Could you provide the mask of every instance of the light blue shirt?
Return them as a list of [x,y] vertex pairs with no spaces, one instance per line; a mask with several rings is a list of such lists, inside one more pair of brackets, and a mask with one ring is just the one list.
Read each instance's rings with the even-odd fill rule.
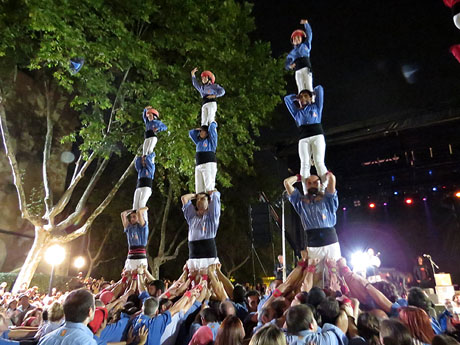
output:
[[209,83],[204,85],[199,82],[195,76],[192,76],[192,83],[193,85],[200,94],[202,98],[203,98],[210,95],[215,95],[216,97],[220,97],[224,95],[225,91],[223,87],[218,84],[213,84]]
[[299,332],[299,335],[292,335],[286,334],[286,341],[288,345],[306,345],[312,343],[316,345],[348,345],[348,340],[345,334],[337,327],[331,324],[327,323],[323,325],[322,330],[319,326],[316,332],[308,330],[303,331]]
[[208,211],[202,216],[197,215],[196,210],[191,201],[188,201],[183,207],[184,216],[189,226],[188,237],[188,242],[215,238],[217,233],[221,211],[220,192],[216,191],[211,194],[211,200],[208,206]]
[[321,123],[322,117],[323,104],[324,96],[324,91],[323,86],[319,85],[314,88],[315,98],[315,102],[305,106],[304,108],[299,108],[295,103],[296,99],[297,99],[295,94],[291,94],[284,97],[285,104],[294,119],[297,126],[298,127],[305,125]]
[[180,327],[190,314],[194,313],[197,309],[201,307],[201,302],[195,301],[193,305],[189,309],[186,313],[182,310],[178,313],[171,317],[171,322],[167,325],[160,342],[163,345],[174,345],[176,342]]
[[65,322],[63,326],[52,332],[48,334],[39,341],[38,345],[97,345],[96,339],[94,341],[93,334],[87,326],[82,323]]
[[308,57],[310,56],[312,37],[312,31],[311,27],[309,23],[305,23],[307,24],[304,24],[306,34],[306,38],[304,42],[298,45],[295,45],[291,51],[288,55],[286,59],[285,66],[286,69],[289,70],[291,69],[290,66],[296,59],[303,57]]
[[213,121],[208,128],[208,136],[204,139],[199,138],[200,130],[194,129],[189,131],[189,136],[196,146],[196,152],[210,152],[208,151],[216,152],[217,146],[218,136],[216,128],[217,128],[217,123]]
[[339,203],[337,194],[337,190],[332,194],[326,192],[321,200],[308,203],[304,200],[308,197],[301,195],[298,189],[295,189],[293,193],[289,196],[289,200],[296,211],[299,214],[304,231],[305,230],[335,227],[336,221],[336,213]]
[[146,220],[144,226],[142,226],[138,223],[134,224],[130,224],[123,230],[126,234],[129,248],[130,247],[135,246],[142,246],[146,247],[147,246],[149,231],[148,227],[148,223]]
[[159,120],[156,120],[154,119],[150,121],[146,115],[146,110],[144,110],[143,114],[143,118],[145,125],[146,131],[151,130],[155,132],[156,133],[160,132],[165,131],[167,130],[167,126]]

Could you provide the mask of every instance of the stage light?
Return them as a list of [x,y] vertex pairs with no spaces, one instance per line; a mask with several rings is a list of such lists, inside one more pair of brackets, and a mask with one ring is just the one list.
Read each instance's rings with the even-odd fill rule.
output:
[[345,207],[343,207],[343,211],[346,211],[348,209]]
[[354,206],[354,207],[358,207],[362,205],[361,204],[360,200],[356,200],[353,202]]
[[354,272],[360,272],[365,271],[369,264],[369,258],[366,254],[366,253],[359,251],[357,251],[351,255],[351,263]]
[[389,204],[386,202],[384,202],[383,205],[386,206]]
[[455,193],[455,197],[460,198],[460,191],[458,191]]
[[432,170],[429,170],[428,173],[430,175],[434,174],[433,173]]
[[396,195],[400,194],[396,191],[392,194]]
[[423,201],[427,201],[427,198],[425,197],[422,198]]
[[74,267],[80,270],[82,268],[86,265],[86,261],[84,257],[80,256],[79,256],[75,258],[73,263]]
[[406,198],[405,201],[405,202],[407,205],[411,205],[413,202],[414,201],[410,198]]
[[373,208],[372,209],[376,207],[375,203],[369,203],[368,207],[369,205],[369,208]]
[[437,191],[437,187],[433,187],[432,190],[432,191],[436,192]]
[[393,182],[395,181],[395,176],[391,176],[392,183]]
[[64,261],[65,255],[65,249],[62,247],[58,245],[53,245],[48,248],[45,253],[45,259],[47,263],[53,266],[56,266],[60,264]]

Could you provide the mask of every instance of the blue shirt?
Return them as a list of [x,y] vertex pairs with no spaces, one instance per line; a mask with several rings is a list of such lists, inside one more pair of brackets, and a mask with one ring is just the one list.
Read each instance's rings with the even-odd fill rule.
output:
[[336,213],[339,203],[337,193],[337,191],[332,194],[326,192],[321,200],[314,202],[308,203],[304,201],[307,197],[300,194],[299,190],[295,189],[293,193],[289,196],[289,200],[300,217],[304,230],[335,227],[336,221]]
[[223,87],[218,84],[213,84],[209,83],[204,85],[199,82],[195,76],[192,76],[192,83],[193,85],[200,94],[202,98],[203,98],[210,95],[215,95],[216,97],[220,97],[224,95],[225,91]]
[[155,171],[155,165],[154,161],[155,157],[155,153],[153,152],[145,156],[145,166],[142,165],[142,157],[140,156],[136,158],[135,164],[135,168],[138,173],[138,179],[143,178],[149,178],[153,180]]
[[146,131],[151,130],[155,132],[156,133],[160,132],[165,131],[167,130],[167,126],[159,120],[155,120],[155,119],[150,121],[146,115],[146,110],[144,110],[143,114],[143,118],[145,125],[145,127]]
[[307,24],[304,24],[306,35],[304,42],[298,45],[295,45],[291,51],[288,55],[286,59],[285,66],[286,69],[289,70],[291,69],[290,66],[296,59],[303,57],[308,57],[310,56],[312,36],[312,31],[311,27],[309,23],[305,23]]
[[290,113],[294,119],[297,126],[321,123],[322,116],[323,104],[324,91],[322,86],[319,85],[314,88],[315,95],[316,94],[314,103],[309,104],[302,108],[298,108],[298,107],[295,103],[296,99],[296,95],[292,94],[285,96],[284,99],[286,105]]
[[218,136],[216,128],[217,128],[217,123],[213,121],[208,128],[208,135],[205,139],[201,139],[199,135],[201,130],[195,129],[189,131],[189,136],[196,146],[196,152],[210,152],[208,151],[216,152],[217,146]]
[[193,305],[189,309],[186,313],[182,310],[178,313],[171,317],[171,322],[167,325],[165,330],[161,338],[161,345],[172,345],[176,344],[177,337],[179,333],[179,330],[181,326],[186,320],[190,314],[194,313],[195,311],[201,307],[201,302],[195,301]]
[[38,345],[97,345],[97,341],[93,339],[93,334],[89,328],[82,323],[66,322],[63,326],[52,332],[48,334],[39,341]]
[[286,343],[289,345],[306,345],[312,343],[316,345],[348,345],[348,340],[345,334],[337,327],[331,324],[327,323],[323,325],[322,330],[319,326],[317,332],[306,330],[299,332],[299,335],[286,335]]
[[20,342],[18,341],[11,340],[7,339],[0,338],[0,345],[20,345]]
[[191,201],[188,201],[182,208],[184,215],[189,227],[188,236],[188,241],[194,241],[215,238],[217,233],[221,211],[220,192],[216,191],[211,194],[211,200],[208,206],[208,211],[201,216],[197,215],[196,210]]
[[125,313],[121,313],[120,320],[115,323],[108,324],[101,332],[100,337],[94,336],[98,344],[105,344],[109,342],[119,342],[121,341],[130,321],[130,317]]
[[134,318],[132,322],[133,328],[133,334],[137,335],[140,329],[145,325],[148,329],[149,332],[146,344],[149,345],[160,345],[160,341],[161,337],[165,330],[167,325],[171,322],[171,315],[169,311],[158,315],[152,318],[146,315],[141,314]]
[[136,246],[142,246],[146,247],[147,245],[149,231],[148,228],[148,224],[146,220],[144,227],[143,225],[142,227],[139,223],[133,224],[135,225],[129,224],[124,230],[125,234],[126,232],[128,244],[129,247]]

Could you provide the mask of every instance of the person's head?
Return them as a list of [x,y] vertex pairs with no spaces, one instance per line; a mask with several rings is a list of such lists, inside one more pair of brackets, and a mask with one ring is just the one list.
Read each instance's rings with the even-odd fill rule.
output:
[[364,312],[366,313],[361,313],[358,317],[357,325],[358,333],[361,337],[365,339],[367,344],[372,345],[379,345],[380,343],[379,337],[380,327],[380,323],[379,318],[374,315],[370,313]]
[[202,310],[201,309],[200,314],[202,325],[207,325],[208,323],[217,322],[218,320],[218,316],[216,312],[213,308],[206,308]]
[[374,256],[375,254],[375,252],[373,248],[369,248],[367,251],[367,254],[370,256]]
[[199,193],[197,196],[196,205],[197,213],[198,215],[202,215],[207,211],[209,206],[209,202],[210,196],[206,193]]
[[221,303],[220,302],[219,309],[220,319],[222,320],[231,315],[236,315],[236,311],[234,306],[232,302],[228,300]]
[[258,291],[256,290],[251,290],[246,293],[246,301],[248,306],[248,310],[251,312],[256,312],[260,299],[260,295]]
[[321,315],[321,320],[322,324],[328,323],[331,324],[335,324],[335,322],[338,316],[340,311],[340,307],[338,302],[335,298],[329,297],[321,302],[318,306],[317,309],[318,314]]
[[291,37],[291,43],[295,46],[301,44],[303,40],[306,36],[306,33],[302,30],[296,30],[292,32]]
[[311,288],[308,294],[307,301],[307,303],[311,305],[315,308],[324,300],[326,299],[326,295],[322,289],[318,287],[315,287]]
[[54,301],[48,309],[47,312],[47,316],[49,321],[53,322],[57,322],[61,320],[64,316],[64,310],[62,304],[56,301]]
[[8,309],[14,310],[16,309],[18,305],[18,301],[15,299],[11,300],[8,304]]
[[283,264],[283,255],[278,255],[278,257],[277,258],[280,264]]
[[145,299],[143,304],[142,309],[143,314],[148,315],[146,316],[152,317],[156,316],[158,313],[159,303],[157,299],[155,298],[150,297],[150,298]]
[[148,286],[148,292],[150,296],[154,297],[158,297],[162,295],[165,290],[165,285],[163,281],[161,280],[155,280],[151,282],[150,282]]
[[311,104],[313,101],[313,93],[309,90],[305,90],[307,89],[303,90],[299,93],[298,98],[299,102],[303,105]]
[[213,334],[210,327],[205,326],[201,326],[193,335],[190,342],[189,341],[189,345],[208,345],[213,344]]
[[275,325],[270,323],[270,324],[265,325],[258,330],[252,337],[250,341],[249,345],[286,345],[286,338],[283,332]]
[[417,259],[418,266],[419,264],[420,266],[423,265],[423,257],[422,256],[418,256]]
[[459,342],[454,338],[448,335],[444,334],[439,334],[435,336],[432,341],[432,345],[459,345]]
[[138,223],[138,219],[137,212],[134,210],[127,214],[127,219],[130,224],[133,225],[137,223]]
[[246,291],[243,285],[239,284],[238,284],[234,287],[233,294],[233,299],[232,299],[235,303],[239,303],[244,304]]
[[167,311],[173,304],[173,302],[167,298],[161,298],[159,301],[159,313],[163,313]]
[[150,106],[149,106],[145,108],[146,112],[145,111],[146,116],[150,122],[151,121],[159,118],[159,114],[158,110],[155,109]]
[[21,294],[19,297],[18,301],[20,306],[24,307],[22,308],[27,308],[29,305],[29,296],[25,294]]
[[428,313],[432,305],[432,303],[428,297],[422,289],[418,287],[413,287],[409,290],[408,299],[408,305],[410,306],[414,306],[422,309],[426,312]]
[[214,84],[215,82],[215,78],[214,74],[210,71],[206,70],[208,71],[203,71],[201,74],[201,78],[202,84]]
[[290,308],[289,309],[286,315],[287,330],[289,334],[296,335],[300,332],[306,330],[316,331],[318,327],[312,311],[311,307],[307,305],[298,305]]
[[380,340],[381,344],[386,345],[412,345],[412,337],[409,331],[406,326],[399,321],[395,319],[386,319],[381,321],[380,326]]
[[409,330],[412,336],[417,339],[426,344],[430,344],[435,334],[432,327],[430,318],[426,312],[420,308],[410,306],[401,308],[399,312],[399,319]]
[[458,303],[460,304],[460,294],[455,294],[452,299],[453,302]]
[[315,175],[311,175],[306,179],[307,191],[309,195],[318,195],[320,190],[321,185],[321,181],[319,177]]
[[95,310],[95,300],[93,294],[87,289],[82,288],[80,289],[74,290],[69,293],[64,301],[63,308],[66,321],[78,323],[84,323],[86,324],[93,319]]
[[223,321],[218,331],[215,341],[215,345],[238,345],[242,344],[243,339],[245,335],[245,332],[241,320],[235,315],[228,315]]
[[200,130],[199,135],[200,139],[204,139],[208,137],[209,131],[209,127],[206,125],[204,125],[200,127]]
[[396,287],[393,283],[386,281],[381,281],[373,284],[372,285],[381,292],[393,303],[395,303],[398,298],[398,293],[396,289]]

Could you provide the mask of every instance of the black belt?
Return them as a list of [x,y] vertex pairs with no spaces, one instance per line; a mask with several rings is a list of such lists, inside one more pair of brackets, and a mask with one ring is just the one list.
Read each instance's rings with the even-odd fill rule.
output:
[[309,67],[311,73],[312,69],[310,59],[309,57],[300,57],[302,58],[298,58],[294,61],[295,65],[295,71],[299,70],[305,67]]
[[157,136],[155,132],[152,130],[147,130],[146,132],[145,130],[144,136],[145,140],[147,138],[153,137],[156,137]]
[[199,151],[201,152],[196,152],[195,160],[196,166],[207,163],[212,162],[217,162],[217,160],[215,152],[211,151]]
[[189,259],[210,258],[217,258],[217,250],[215,240],[214,238],[210,239],[193,241],[188,241],[189,253]]
[[202,105],[207,104],[205,103],[217,102],[216,98],[211,98],[203,97],[202,100]]
[[135,260],[139,259],[143,259],[147,258],[146,253],[146,247],[144,246],[130,246],[128,252],[128,259]]
[[137,180],[137,184],[136,188],[147,187],[153,188],[152,187],[153,183],[153,179],[146,177],[142,177],[144,178],[140,178]]
[[299,127],[299,133],[300,139],[306,138],[321,134],[325,134],[324,133],[321,123],[318,123],[314,124],[302,125]]
[[329,228],[308,229],[306,232],[307,236],[307,247],[321,247],[329,245],[338,242],[338,238],[334,226]]

